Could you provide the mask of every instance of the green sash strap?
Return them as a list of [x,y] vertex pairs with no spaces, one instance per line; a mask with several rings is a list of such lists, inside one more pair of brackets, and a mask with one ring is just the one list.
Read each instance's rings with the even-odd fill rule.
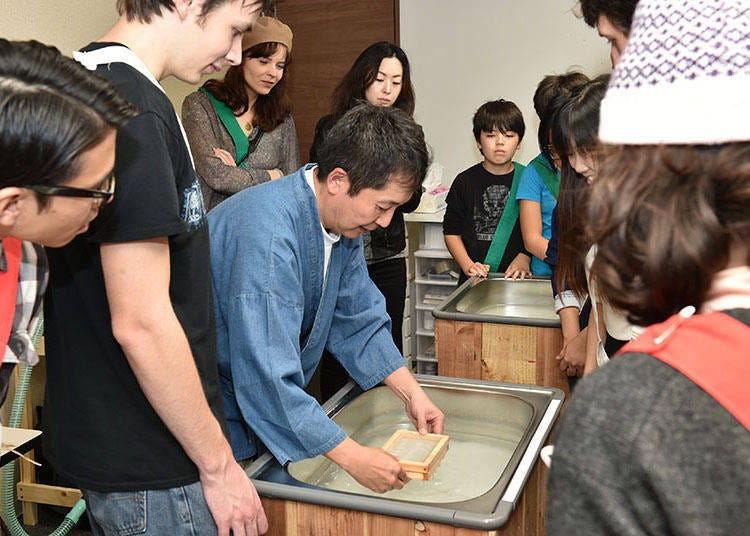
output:
[[559,196],[560,178],[556,171],[554,169],[550,169],[549,164],[546,158],[543,154],[540,154],[528,164],[534,167],[553,196],[557,200]]
[[526,167],[514,161],[514,171],[511,189],[488,251],[484,263],[490,265],[490,272],[497,272],[500,263],[504,255],[509,240],[519,216],[519,208],[516,196],[520,181],[521,174]]
[[245,160],[248,154],[249,148],[249,141],[247,136],[239,124],[236,117],[230,108],[223,102],[218,100],[205,88],[201,87],[200,91],[204,92],[208,97],[218,117],[230,135],[235,146],[235,162],[237,166],[245,168],[246,164]]

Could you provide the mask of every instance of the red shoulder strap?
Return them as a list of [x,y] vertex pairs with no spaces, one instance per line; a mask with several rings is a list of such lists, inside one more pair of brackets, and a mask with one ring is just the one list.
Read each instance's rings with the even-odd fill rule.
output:
[[5,355],[5,350],[11,331],[15,314],[21,256],[21,241],[14,238],[3,238],[2,245],[7,263],[7,272],[0,271],[0,365]]
[[[750,327],[720,311],[692,316],[687,319],[675,315],[661,324],[652,325],[637,338],[624,346],[619,353],[636,352],[652,355],[680,372],[702,388],[726,409],[746,428],[750,431]],[[670,329],[675,330],[660,343],[656,339]]]

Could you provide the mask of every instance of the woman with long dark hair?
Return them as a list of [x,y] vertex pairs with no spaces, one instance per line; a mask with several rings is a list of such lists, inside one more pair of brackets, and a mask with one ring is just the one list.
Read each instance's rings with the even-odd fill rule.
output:
[[629,322],[624,312],[599,295],[594,284],[589,284],[588,275],[596,250],[587,227],[586,214],[591,185],[597,180],[601,150],[598,134],[601,101],[604,97],[610,75],[602,75],[582,88],[581,92],[561,108],[556,126],[553,130],[553,142],[559,153],[567,156],[562,165],[562,180],[558,207],[559,227],[559,249],[556,273],[556,284],[560,289],[566,282],[577,297],[583,298],[588,294],[591,301],[591,329],[587,330],[584,373],[588,373],[607,362],[626,342],[636,337],[642,329]]
[[280,21],[269,17],[261,17],[242,38],[242,64],[230,67],[222,80],[211,79],[198,91],[187,96],[183,104],[183,121],[201,184],[204,201],[208,210],[231,195],[245,188],[289,174],[297,170],[300,162],[298,142],[294,122],[291,116],[291,102],[287,92],[286,71],[291,60],[292,30]]
[[309,161],[317,162],[317,151],[324,136],[341,116],[356,105],[363,102],[381,106],[394,106],[413,116],[415,105],[414,89],[411,82],[409,61],[404,51],[398,46],[390,42],[382,41],[371,45],[363,51],[339,83],[334,91],[332,99],[332,113],[321,118],[316,126],[314,140],[310,150]]
[[[310,162],[317,162],[317,151],[328,131],[344,113],[357,104],[365,102],[378,106],[394,106],[412,117],[415,105],[408,58],[403,50],[395,44],[383,41],[369,46],[359,56],[334,91],[332,113],[320,119],[316,127],[315,137],[310,150]],[[402,329],[406,287],[406,237],[403,215],[417,208],[421,197],[421,184],[408,202],[397,209],[389,225],[363,234],[365,255],[370,277],[385,297],[387,311],[391,319],[393,339],[397,347],[402,351]],[[321,377],[322,395],[324,399],[335,392],[348,377],[340,366],[329,356],[324,356]]]
[[556,254],[547,256],[554,257],[553,268],[553,285],[556,309],[560,317],[563,334],[563,347],[558,357],[561,369],[571,377],[582,375],[585,363],[590,306],[589,291],[585,269],[585,256],[591,245],[585,227],[585,214],[591,183],[595,177],[599,152],[598,130],[600,103],[604,96],[609,79],[608,75],[602,75],[579,88],[555,114],[551,130],[552,145],[556,153],[560,155],[561,178],[558,202],[553,214],[553,226],[551,243],[555,244]]

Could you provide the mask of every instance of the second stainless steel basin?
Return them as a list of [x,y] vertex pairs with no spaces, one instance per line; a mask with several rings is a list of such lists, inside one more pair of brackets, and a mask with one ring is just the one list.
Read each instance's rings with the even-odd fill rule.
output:
[[549,278],[539,278],[513,281],[504,279],[503,275],[492,273],[485,279],[469,279],[432,311],[435,318],[472,322],[482,322],[516,324],[549,327],[558,327],[560,324],[558,315],[554,312],[554,302]]

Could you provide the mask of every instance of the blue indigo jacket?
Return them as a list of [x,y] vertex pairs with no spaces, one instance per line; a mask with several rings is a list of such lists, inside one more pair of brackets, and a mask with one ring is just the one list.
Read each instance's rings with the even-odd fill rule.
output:
[[232,449],[238,461],[254,455],[264,446],[282,463],[313,457],[329,451],[345,438],[345,433],[328,418],[316,400],[304,391],[320,360],[324,347],[330,351],[364,390],[373,387],[405,363],[392,340],[384,299],[369,277],[360,239],[342,238],[333,246],[326,280],[323,286],[324,247],[316,197],[303,176],[310,165],[289,176],[243,190],[226,200],[209,213],[211,240],[211,268],[217,316],[218,362]]

